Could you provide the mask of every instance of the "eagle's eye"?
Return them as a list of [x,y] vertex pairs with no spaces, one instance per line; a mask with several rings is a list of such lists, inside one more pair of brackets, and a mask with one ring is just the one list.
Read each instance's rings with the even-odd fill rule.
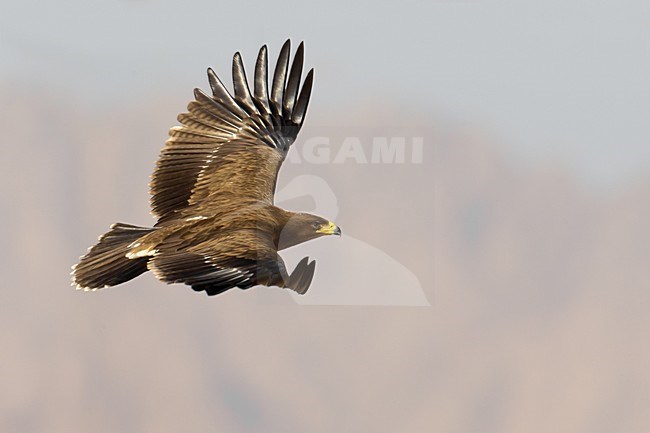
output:
[[321,224],[317,222],[313,222],[315,223],[312,223],[312,227],[317,230],[318,229],[321,227]]

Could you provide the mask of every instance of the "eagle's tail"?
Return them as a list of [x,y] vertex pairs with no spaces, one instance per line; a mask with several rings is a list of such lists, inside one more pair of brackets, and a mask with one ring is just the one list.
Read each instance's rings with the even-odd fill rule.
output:
[[113,286],[130,280],[147,271],[147,264],[149,257],[127,257],[130,245],[155,229],[135,226],[121,223],[116,223],[111,226],[110,230],[99,238],[99,242],[89,249],[88,253],[81,258],[79,263],[72,267],[72,282],[78,289],[93,290],[109,286]]

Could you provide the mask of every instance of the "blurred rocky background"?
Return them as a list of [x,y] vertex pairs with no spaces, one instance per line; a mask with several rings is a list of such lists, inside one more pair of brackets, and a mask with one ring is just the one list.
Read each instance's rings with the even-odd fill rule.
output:
[[[138,431],[299,432],[645,432],[650,422],[650,265],[650,50],[650,8],[645,1],[594,4],[580,1],[523,4],[506,1],[401,2],[392,8],[371,2],[289,3],[281,6],[210,2],[117,1],[101,4],[69,0],[53,3],[5,2],[0,19],[0,198],[0,285],[0,432]],[[281,289],[255,288],[210,298],[179,285],[166,287],[147,274],[123,286],[92,293],[77,292],[69,284],[69,268],[111,223],[154,224],[148,213],[148,176],[176,116],[190,100],[193,87],[208,88],[204,69],[210,65],[228,82],[232,52],[240,49],[250,69],[259,45],[268,43],[272,59],[286,37],[306,41],[306,65],[316,67],[316,84],[306,123],[293,152],[311,138],[331,134],[331,152],[336,155],[346,136],[358,136],[365,152],[371,152],[373,136],[423,137],[422,161],[388,164],[287,162],[281,174],[280,188],[306,173],[324,179],[336,196],[339,224],[347,235],[385,253],[416,276],[430,307],[301,305]],[[349,257],[340,268],[335,290],[366,291],[372,278],[362,257]],[[319,254],[342,254],[335,241],[323,241]],[[319,267],[316,278],[328,282],[336,269]]]

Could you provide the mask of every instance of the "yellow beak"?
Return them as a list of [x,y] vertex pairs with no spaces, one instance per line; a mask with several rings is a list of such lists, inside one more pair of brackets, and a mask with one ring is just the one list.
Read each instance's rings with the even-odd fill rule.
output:
[[340,228],[333,223],[332,222],[328,222],[327,224],[320,227],[317,231],[317,233],[319,233],[327,235],[336,235],[340,236],[341,232]]

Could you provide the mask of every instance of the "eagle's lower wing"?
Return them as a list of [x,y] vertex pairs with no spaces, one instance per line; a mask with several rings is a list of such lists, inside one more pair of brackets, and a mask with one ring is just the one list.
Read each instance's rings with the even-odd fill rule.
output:
[[[205,291],[209,295],[215,295],[234,287],[245,289],[258,285],[277,286],[291,289],[301,294],[306,292],[312,280],[315,269],[315,261],[310,262],[306,256],[289,276],[282,259],[275,250],[270,240],[260,239],[260,233],[249,233],[235,236],[227,249],[220,244],[225,240],[210,241],[184,249],[164,247],[153,256],[148,265],[158,279],[170,283],[183,283],[189,285],[196,291]],[[251,244],[246,237],[254,236],[257,241]]]
[[213,198],[229,196],[236,201],[239,197],[272,203],[278,171],[303,122],[311,92],[313,77],[313,69],[309,71],[300,89],[303,58],[303,43],[299,45],[289,71],[290,42],[286,41],[282,48],[275,68],[270,93],[268,86],[268,63],[266,45],[260,49],[255,68],[253,94],[249,88],[240,54],[235,54],[232,67],[234,90],[233,97],[212,70],[208,69],[208,76],[213,95],[209,97],[199,89],[195,89],[195,100],[189,103],[188,112],[179,115],[178,120],[183,125],[170,129],[170,136],[157,162],[150,186],[152,213],[162,222],[210,213]]

